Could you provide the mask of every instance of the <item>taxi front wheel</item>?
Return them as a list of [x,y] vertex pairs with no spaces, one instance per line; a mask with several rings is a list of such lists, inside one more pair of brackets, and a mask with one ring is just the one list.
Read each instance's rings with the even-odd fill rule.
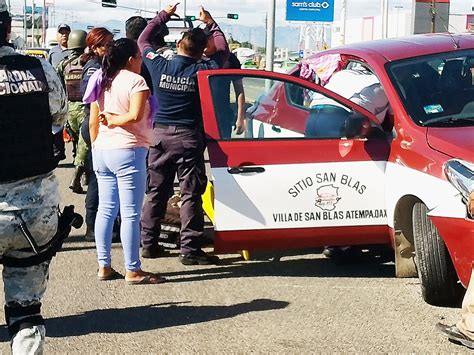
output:
[[460,284],[448,251],[436,228],[427,215],[427,208],[422,202],[416,202],[412,210],[413,224],[413,233],[415,248],[415,258],[418,272],[418,276],[421,284],[423,298],[427,303],[437,306],[450,306],[459,304],[463,295],[463,289]]

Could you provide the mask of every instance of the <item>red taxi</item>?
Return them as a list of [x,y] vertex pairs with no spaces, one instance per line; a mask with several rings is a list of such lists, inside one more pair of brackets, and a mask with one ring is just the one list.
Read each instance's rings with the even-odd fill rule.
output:
[[[467,287],[474,259],[474,221],[467,211],[466,201],[473,186],[474,156],[474,35],[430,34],[353,44],[318,53],[308,60],[317,61],[319,57],[337,54],[342,58],[342,68],[364,67],[377,77],[388,99],[391,109],[382,126],[372,113],[316,83],[301,78],[302,63],[288,74],[248,70],[203,71],[197,74],[215,193],[214,205],[215,251],[220,253],[242,250],[270,250],[343,245],[386,244],[394,248],[396,275],[400,277],[420,276],[423,298],[429,303],[439,305],[457,303],[462,295],[458,280]],[[223,80],[243,82],[247,120],[247,133],[225,138],[225,117],[221,117],[222,105],[229,105],[221,99]],[[332,105],[322,113],[310,105],[311,98],[324,96]],[[312,136],[305,133],[310,118],[317,118]],[[231,94],[230,105],[235,108],[237,99]],[[349,113],[342,118],[339,114],[341,109]]]

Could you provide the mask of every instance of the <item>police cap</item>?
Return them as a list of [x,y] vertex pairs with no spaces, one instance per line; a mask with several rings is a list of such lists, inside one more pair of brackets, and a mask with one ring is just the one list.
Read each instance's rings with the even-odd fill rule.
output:
[[58,34],[61,30],[67,30],[65,31],[71,32],[71,30],[70,26],[64,23],[62,23],[58,26],[57,30]]

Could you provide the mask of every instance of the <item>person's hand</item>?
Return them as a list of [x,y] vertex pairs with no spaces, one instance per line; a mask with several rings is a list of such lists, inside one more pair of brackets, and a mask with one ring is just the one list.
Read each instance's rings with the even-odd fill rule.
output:
[[213,19],[209,12],[207,10],[206,11],[202,5],[200,8],[198,20],[199,20],[206,24],[209,24],[213,22]]
[[100,113],[98,117],[99,122],[100,124],[105,125],[107,126],[107,122],[108,123],[106,118],[105,113]]
[[115,115],[107,112],[104,112],[99,115],[99,120],[100,124],[102,124],[110,128],[113,128],[114,126]]
[[173,5],[167,5],[163,10],[169,14],[167,15],[171,15],[170,16],[174,14],[175,14],[175,13],[177,9],[178,4],[179,6],[179,2],[178,2]]
[[242,134],[245,131],[246,127],[246,121],[245,117],[238,117],[236,121],[235,128],[235,133],[238,135]]

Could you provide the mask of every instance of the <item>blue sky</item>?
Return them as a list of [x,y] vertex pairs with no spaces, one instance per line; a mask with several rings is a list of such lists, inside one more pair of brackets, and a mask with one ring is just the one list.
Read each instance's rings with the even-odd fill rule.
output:
[[[202,5],[210,10],[215,17],[225,17],[227,13],[238,13],[240,17],[238,21],[219,18],[219,22],[244,25],[257,26],[264,25],[265,13],[269,6],[271,0],[181,0],[178,13],[183,15],[183,6],[186,1],[187,15],[197,15],[199,6]],[[100,0],[47,0],[47,2],[56,2],[54,23],[66,22],[70,23],[77,22],[85,23],[90,22],[95,25],[100,24],[100,22],[112,19],[122,21],[135,14],[135,10],[123,9],[109,9],[103,8],[96,2]],[[372,16],[380,13],[380,0],[347,0],[348,8],[348,17]],[[119,5],[153,11],[158,10],[160,2],[163,6],[171,2],[165,0],[117,0]],[[474,0],[451,0],[451,13],[472,13],[471,9],[474,5]],[[286,0],[277,0],[276,22],[278,26],[291,25],[284,20]],[[412,0],[389,0],[389,9],[394,11],[394,6],[403,6],[402,11],[410,11]],[[24,0],[10,0],[13,11],[21,11]],[[338,18],[340,12],[341,0],[335,0],[335,18]],[[40,7],[44,0],[36,0],[35,5]],[[32,0],[27,0],[27,4],[31,6]],[[152,16],[152,12],[147,15]]]

